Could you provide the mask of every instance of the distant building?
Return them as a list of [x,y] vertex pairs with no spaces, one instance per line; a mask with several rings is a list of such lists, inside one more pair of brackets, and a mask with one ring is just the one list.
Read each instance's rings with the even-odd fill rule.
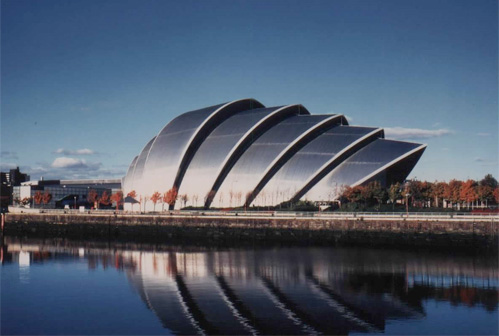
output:
[[253,99],[243,99],[181,114],[164,126],[158,134],[152,138],[132,161],[123,182],[124,195],[134,190],[146,210],[153,210],[153,203],[149,200],[156,191],[162,194],[175,187],[180,197],[175,206],[233,207],[257,205],[276,205],[283,202],[303,200],[318,201],[332,201],[338,198],[345,186],[358,186],[377,180],[384,186],[404,181],[424,152],[426,145],[385,139],[383,128],[350,126],[344,115],[331,114],[313,115],[301,104],[272,107],[267,107]]
[[[74,208],[74,206],[92,206],[87,200],[88,194],[91,189],[95,190],[100,197],[105,190],[110,195],[121,190],[121,179],[94,179],[92,180],[50,180],[28,181],[21,183],[21,185],[13,187],[13,194],[14,204],[18,205],[20,201],[26,198],[32,198],[29,207],[38,207],[55,208],[56,206],[62,208],[67,205],[70,208]],[[42,194],[46,192],[50,193],[52,197],[50,202],[45,205],[35,204],[33,197],[39,190]]]
[[10,169],[9,172],[0,172],[1,189],[0,194],[1,207],[3,208],[11,205],[13,200],[12,195],[13,191],[13,187],[18,186],[23,182],[27,181],[31,178],[28,174],[21,173],[19,167],[14,168],[16,169]]

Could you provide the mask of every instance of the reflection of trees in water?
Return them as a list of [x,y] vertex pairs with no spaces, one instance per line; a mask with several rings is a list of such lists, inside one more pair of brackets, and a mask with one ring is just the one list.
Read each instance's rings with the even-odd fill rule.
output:
[[398,273],[390,274],[384,273],[380,274],[376,273],[356,273],[350,274],[344,278],[344,290],[356,293],[363,293],[371,295],[376,295],[389,294],[399,299],[418,311],[423,312],[422,298],[415,295],[410,295],[410,291],[407,287],[407,283],[405,274]]
[[490,288],[478,288],[462,286],[461,285],[448,287],[438,287],[418,285],[414,285],[411,289],[410,287],[408,295],[411,296],[416,297],[421,300],[431,299],[448,301],[455,306],[463,304],[469,307],[473,307],[477,305],[481,305],[491,312],[497,310],[498,304],[498,290]]
[[421,311],[423,310],[423,301],[429,299],[449,301],[453,305],[463,304],[470,307],[477,305],[482,305],[489,311],[493,311],[497,309],[498,305],[498,295],[499,293],[497,288],[484,288],[462,285],[455,285],[448,287],[440,286],[436,286],[431,283],[423,284],[415,284],[411,286],[407,286],[406,274],[358,274],[350,274],[344,278],[343,289],[355,293],[365,293],[370,295],[383,294],[387,293],[399,298],[412,307]]
[[[248,295],[261,300],[261,310],[271,310],[268,305],[288,318],[302,323],[298,331],[308,333],[312,331],[346,333],[355,330],[369,331],[370,326],[383,331],[386,320],[394,318],[420,318],[424,316],[424,301],[430,299],[449,302],[453,305],[482,306],[489,311],[497,310],[498,303],[497,272],[494,262],[485,262],[471,258],[444,258],[440,256],[434,259],[427,255],[420,259],[414,255],[385,258],[384,252],[378,254],[360,249],[272,249],[212,251],[201,250],[190,253],[178,248],[163,252],[132,250],[122,250],[111,248],[86,248],[83,257],[78,247],[51,246],[43,243],[31,254],[34,262],[49,260],[60,261],[85,258],[89,269],[115,269],[121,272],[125,271],[145,302],[160,319],[165,327],[171,328],[172,311],[190,314],[188,323],[197,323],[201,329],[210,333],[220,329],[219,321],[208,320],[213,315],[199,304],[199,292],[194,291],[191,280],[214,284],[220,294],[215,304],[229,306],[236,320],[243,324],[247,323],[246,330],[253,328],[269,334],[277,332],[262,321],[255,304],[248,301]],[[472,278],[474,273],[493,279],[493,287],[479,286],[472,281],[468,284],[459,280],[463,273]],[[434,281],[409,282],[412,276],[436,278],[442,274],[451,280],[446,287]],[[184,308],[165,307],[166,303],[173,306],[171,293],[165,290],[167,283],[177,293]],[[307,307],[312,302],[321,302],[326,309],[313,315]],[[333,316],[341,323],[331,324],[327,320]],[[3,260],[13,260],[10,251]],[[146,283],[152,279],[155,286],[149,287]],[[295,288],[302,292],[303,296],[296,295]],[[192,330],[179,323],[184,330]]]

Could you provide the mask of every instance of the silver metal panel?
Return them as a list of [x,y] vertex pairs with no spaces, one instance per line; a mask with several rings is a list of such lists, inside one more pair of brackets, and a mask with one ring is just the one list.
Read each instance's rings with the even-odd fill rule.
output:
[[378,139],[364,147],[350,157],[327,175],[309,191],[303,198],[304,199],[330,201],[338,197],[342,190],[346,186],[353,186],[361,183],[373,173],[377,173],[378,169],[382,168],[400,158],[401,160],[407,154],[414,150],[420,149],[424,149],[424,146],[414,143],[405,142],[382,139]]
[[[124,191],[129,190],[127,182],[128,184],[130,181],[132,172],[136,169],[135,168],[138,158],[138,156],[135,156],[130,165],[125,176],[123,177],[122,182],[122,190]],[[125,194],[124,194],[125,196],[127,195]]]
[[167,124],[159,133],[153,146],[150,151],[147,161],[146,174],[146,181],[144,181],[140,193],[146,195],[152,194],[155,190],[162,193],[172,188],[173,184],[184,149],[195,132],[202,123],[215,111],[224,104],[214,106],[182,114]]
[[151,195],[156,191],[163,193],[173,187],[175,183],[179,186],[192,156],[197,151],[198,147],[209,133],[219,124],[229,117],[240,112],[257,108],[263,107],[263,105],[254,99],[244,99],[224,104],[213,106],[185,113],[179,116],[166,125],[158,134],[150,150],[145,167],[144,179],[142,180],[140,193],[146,197]]
[[256,197],[252,204],[259,205],[277,204],[291,199],[310,177],[315,173],[327,162],[343,149],[352,143],[377,129],[374,128],[345,126],[337,126],[322,134],[301,149],[288,161],[279,170]]
[[193,205],[200,205],[204,203],[205,196],[210,192],[212,186],[226,158],[234,147],[248,131],[263,119],[283,107],[274,107],[270,108],[264,108],[241,112],[227,119],[214,130],[204,141],[194,156],[184,176],[184,182],[179,189],[179,195],[187,194]]
[[156,137],[153,137],[146,145],[143,149],[139,155],[134,168],[130,173],[130,180],[127,176],[127,188],[130,189],[123,191],[126,196],[130,191],[134,190],[138,193],[141,188],[142,179],[144,167],[149,151]]
[[388,177],[392,180],[399,180],[408,174],[423,152],[421,145],[395,141],[375,140],[383,137],[382,129],[348,126],[343,116],[327,115],[309,116],[309,112],[301,105],[267,108],[254,99],[244,99],[185,113],[172,120],[144,148],[132,162],[123,180],[123,190],[125,194],[135,189],[139,197],[146,200],[143,204],[145,211],[155,208],[147,200],[155,191],[163,193],[173,187],[177,187],[180,195],[186,194],[189,200],[186,205],[223,207],[243,205],[250,194],[248,201],[255,205],[269,205],[304,197],[316,200],[332,199],[331,188],[337,185],[363,183],[372,179],[382,179]]
[[[244,202],[247,194],[253,191],[262,178],[271,163],[294,141],[303,134],[321,122],[333,116],[331,115],[297,115],[284,120],[270,129],[250,146],[239,159],[225,179],[218,191],[218,197],[216,197],[212,205],[218,207],[236,205],[241,205],[241,201]],[[232,201],[230,203],[230,196],[231,190],[233,194]],[[219,201],[224,200],[224,195],[228,196],[223,203]],[[234,198],[239,199],[238,204]]]

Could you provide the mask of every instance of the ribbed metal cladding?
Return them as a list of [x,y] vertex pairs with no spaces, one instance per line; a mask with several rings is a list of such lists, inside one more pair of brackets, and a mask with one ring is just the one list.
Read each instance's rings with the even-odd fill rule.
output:
[[342,115],[311,115],[307,109],[299,104],[267,108],[255,99],[243,99],[181,114],[166,125],[144,148],[133,160],[123,180],[123,190],[125,194],[134,189],[144,202],[143,207],[146,211],[153,209],[152,202],[146,200],[155,192],[164,193],[173,187],[177,188],[180,195],[185,195],[188,201],[176,202],[175,207],[196,206],[228,207],[258,205],[274,205],[291,200],[308,199],[314,201],[330,201],[336,198],[341,188],[377,180],[383,183],[402,182],[410,172],[425,149],[424,145],[384,139],[384,131],[378,128],[350,126]]

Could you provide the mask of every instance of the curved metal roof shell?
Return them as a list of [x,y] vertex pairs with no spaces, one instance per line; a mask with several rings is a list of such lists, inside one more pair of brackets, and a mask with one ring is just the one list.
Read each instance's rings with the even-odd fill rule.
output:
[[216,198],[213,204],[215,207],[223,203],[219,201],[226,195],[230,195],[230,191],[238,197],[241,195],[246,198],[257,192],[261,185],[265,184],[272,175],[297,151],[307,143],[322,133],[339,124],[347,124],[346,119],[341,115],[297,115],[289,118],[274,126],[252,144],[244,153],[227,176],[224,181],[218,192],[218,201]]
[[343,126],[337,126],[327,131],[301,149],[287,162],[281,168],[253,200],[247,203],[255,205],[266,205],[270,200],[276,204],[290,200],[305,187],[308,181],[323,170],[325,165],[333,163],[340,163],[345,157],[342,153],[348,153],[349,148],[355,148],[384,135],[380,129],[363,127]]
[[317,183],[305,194],[304,198],[310,199],[333,200],[339,196],[343,185],[356,186],[372,180],[378,180],[385,186],[397,181],[387,181],[386,171],[392,166],[408,158],[412,155],[421,156],[427,145],[383,139],[377,139],[367,145],[347,159],[340,165],[328,173],[321,181]]
[[146,197],[151,195],[156,191],[164,192],[174,186],[178,188],[191,159],[208,134],[224,120],[237,113],[259,108],[264,107],[261,103],[253,99],[243,99],[224,104],[217,105],[185,113],[174,119],[163,128],[156,137],[148,153],[144,169],[145,171],[144,178],[141,183],[141,192]]
[[223,174],[231,168],[231,162],[237,162],[237,159],[244,151],[245,144],[253,142],[264,130],[280,120],[299,113],[310,113],[307,111],[299,108],[299,106],[276,107],[256,109],[239,113],[234,115],[223,122],[208,135],[194,156],[185,174],[185,181],[181,185],[179,189],[179,194],[186,194],[191,198],[197,199],[196,197],[204,198],[210,191],[217,188],[217,180],[223,181]]
[[145,202],[145,210],[152,209],[147,200],[156,190],[162,194],[174,187],[178,189],[179,195],[187,195],[188,203],[177,202],[176,207],[187,205],[197,206],[228,207],[247,205],[275,205],[285,201],[303,199],[322,201],[334,199],[338,194],[339,187],[363,184],[376,179],[383,184],[404,181],[425,149],[424,145],[400,141],[385,140],[383,130],[379,128],[349,126],[343,115],[311,115],[307,109],[300,104],[267,108],[255,99],[243,99],[185,113],[172,120],[154,138],[149,141],[139,155],[134,158],[123,180],[124,195],[134,189]]
[[[143,149],[139,155],[137,160],[136,160],[132,170],[131,169],[130,184],[130,189],[133,189],[140,193],[142,192],[142,179],[144,167],[148,154],[153,143],[156,138],[157,137],[153,137],[146,145]],[[126,180],[128,181],[128,177]]]

